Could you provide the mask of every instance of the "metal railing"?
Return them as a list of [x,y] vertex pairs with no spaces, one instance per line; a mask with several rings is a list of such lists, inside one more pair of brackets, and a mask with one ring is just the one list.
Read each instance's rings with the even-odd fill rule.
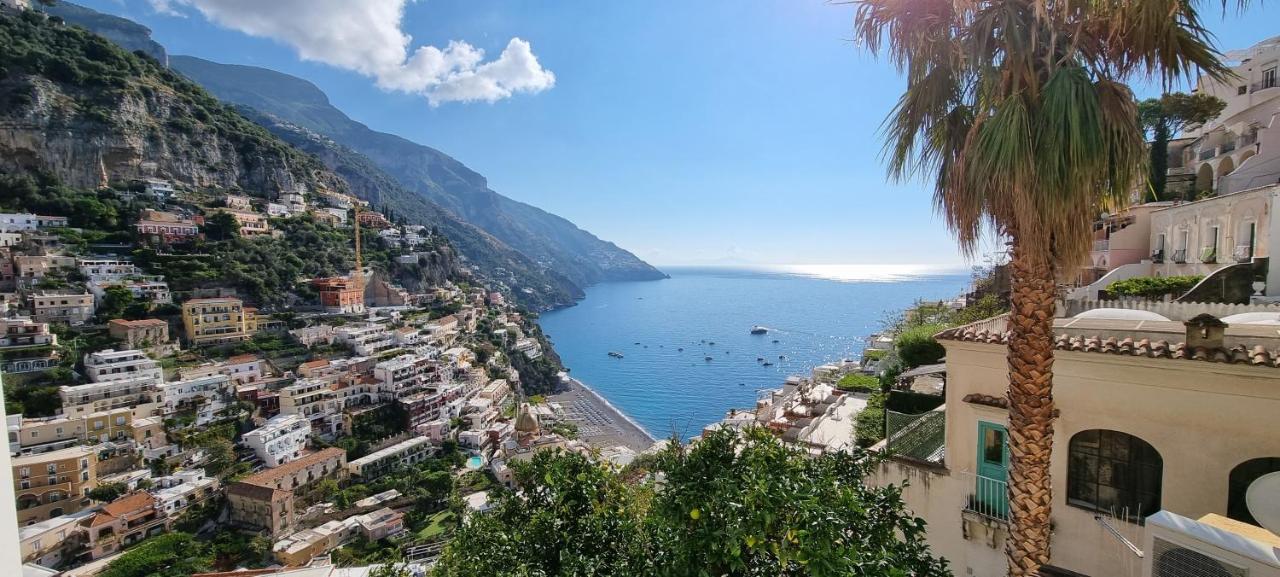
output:
[[1198,159],[1202,161],[1209,160],[1217,156],[1216,148],[1207,148],[1200,151],[1198,155]]
[[1181,264],[1185,264],[1187,261],[1187,249],[1178,249],[1173,252],[1171,260],[1175,263]]
[[1257,132],[1251,132],[1241,136],[1239,140],[1240,146],[1246,146],[1251,145],[1257,142]]
[[1237,144],[1235,140],[1228,140],[1222,144],[1219,148],[1219,153],[1224,154],[1236,150]]
[[1151,259],[1153,263],[1158,264],[1163,263],[1165,258],[1165,254],[1164,250],[1154,250],[1151,255]]
[[1278,86],[1275,78],[1270,78],[1250,85],[1250,92],[1254,92]]
[[1008,485],[1006,481],[990,478],[965,471],[958,474],[963,479],[967,479],[973,489],[967,494],[963,510],[994,521],[1005,522],[1009,521],[1009,510]]
[[941,460],[945,439],[945,411],[932,411],[920,414],[910,415],[886,410],[886,448],[890,454],[903,456],[919,460],[936,462]]
[[1095,240],[1093,243],[1093,251],[1098,252],[1103,252],[1109,250],[1109,240]]

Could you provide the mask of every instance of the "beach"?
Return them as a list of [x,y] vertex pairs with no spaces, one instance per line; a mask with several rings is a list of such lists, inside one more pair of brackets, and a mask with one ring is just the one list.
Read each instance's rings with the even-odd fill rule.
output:
[[602,448],[622,445],[640,452],[651,447],[655,440],[649,433],[585,384],[575,379],[570,378],[566,380],[570,388],[564,392],[548,396],[546,400],[559,404],[566,419],[578,426],[580,439],[595,447]]

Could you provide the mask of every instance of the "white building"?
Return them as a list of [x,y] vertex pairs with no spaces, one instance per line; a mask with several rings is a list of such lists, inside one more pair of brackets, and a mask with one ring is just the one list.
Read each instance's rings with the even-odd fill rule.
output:
[[104,382],[147,378],[157,383],[163,381],[163,372],[160,366],[140,350],[133,349],[116,351],[111,348],[106,350],[90,353],[85,356],[84,363],[86,374],[92,382]]
[[0,320],[0,348],[17,348],[53,345],[57,345],[57,336],[49,331],[49,323],[38,323],[33,321],[28,317],[14,317]]
[[234,400],[231,380],[226,375],[214,374],[184,380],[158,384],[156,402],[161,404],[164,416],[169,417],[188,411],[194,413],[194,426],[203,426],[217,419],[218,413],[226,409]]
[[238,385],[254,383],[260,381],[266,373],[264,369],[264,360],[254,354],[243,354],[234,356],[224,361],[180,369],[179,373],[183,379],[190,379],[212,375],[224,375],[230,378],[231,382]]
[[218,481],[213,478],[207,477],[203,469],[189,469],[177,472],[171,475],[155,479],[153,489],[149,492],[156,498],[158,508],[167,516],[172,518],[191,506],[202,502],[214,495],[218,488]]
[[428,383],[436,380],[438,373],[438,364],[433,358],[415,354],[405,354],[377,364],[374,368],[374,378],[379,381],[379,392],[384,400],[398,399],[423,391]]
[[351,346],[356,355],[367,356],[374,356],[397,347],[392,333],[386,325],[374,323],[354,325],[340,327],[336,332],[335,341]]
[[268,467],[276,467],[300,457],[311,433],[310,422],[300,415],[279,415],[270,419],[261,427],[245,434],[242,439]]
[[430,440],[426,437],[412,437],[412,438],[379,450],[358,459],[348,462],[347,466],[351,475],[360,477],[365,480],[372,479],[393,470],[414,465],[430,457],[433,451],[433,447]]
[[1183,135],[1188,140],[1178,143],[1182,147],[1180,161],[1171,164],[1170,176],[1195,175],[1195,191],[1210,190],[1225,194],[1280,182],[1280,94],[1280,85],[1277,78],[1277,65],[1280,60],[1280,35],[1263,41],[1247,49],[1230,51],[1224,55],[1236,76],[1219,81],[1203,76],[1199,80],[1195,92],[1216,96],[1226,102],[1227,106],[1218,117],[1200,126],[1186,130]]
[[22,230],[31,230],[66,227],[68,223],[67,217],[57,216],[45,216],[26,213],[0,213],[0,229],[9,231]]
[[292,384],[279,390],[280,415],[297,415],[309,420],[312,431],[323,438],[330,438],[342,432],[342,415],[336,399],[337,396],[331,384],[323,380],[303,378],[296,381]]
[[101,257],[97,258],[77,258],[77,269],[90,281],[117,281],[129,277],[142,275],[143,271],[127,258]]

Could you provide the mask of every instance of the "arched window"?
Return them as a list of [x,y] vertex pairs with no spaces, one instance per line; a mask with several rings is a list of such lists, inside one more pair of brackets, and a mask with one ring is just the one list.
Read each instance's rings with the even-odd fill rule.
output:
[[1232,519],[1255,525],[1259,524],[1249,511],[1245,500],[1248,487],[1258,478],[1269,473],[1280,471],[1280,457],[1269,457],[1252,459],[1239,464],[1231,471],[1229,476],[1227,516]]
[[1162,458],[1152,446],[1138,437],[1112,430],[1089,430],[1078,433],[1071,438],[1069,445],[1068,478],[1068,503],[1091,510],[1105,512],[1119,517],[1141,519],[1160,509],[1162,470]]

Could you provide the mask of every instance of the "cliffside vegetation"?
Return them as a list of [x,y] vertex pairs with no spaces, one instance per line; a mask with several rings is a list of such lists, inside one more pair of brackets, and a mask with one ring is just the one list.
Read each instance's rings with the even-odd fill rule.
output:
[[0,141],[0,170],[47,170],[69,185],[80,187],[97,186],[105,169],[108,179],[162,176],[193,185],[241,189],[247,194],[263,197],[280,190],[342,188],[342,183],[313,158],[287,145],[186,79],[145,54],[126,52],[105,38],[31,10],[0,16],[0,101],[0,121],[11,128]]

